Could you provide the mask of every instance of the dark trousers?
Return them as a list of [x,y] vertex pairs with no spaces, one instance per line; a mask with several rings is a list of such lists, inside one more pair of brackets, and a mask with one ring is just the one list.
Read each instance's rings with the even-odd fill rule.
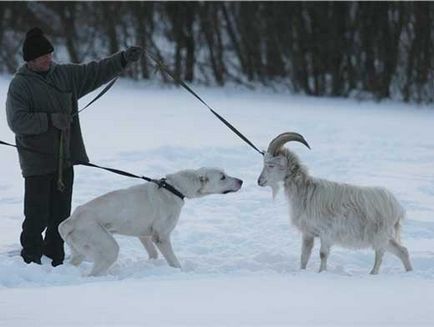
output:
[[[24,212],[25,218],[22,227],[22,231],[20,239],[23,248],[21,254],[25,260],[29,258],[33,261],[40,261],[42,254],[50,257],[53,261],[53,265],[62,264],[64,257],[64,243],[58,232],[58,225],[64,220],[70,216],[74,174],[73,168],[71,167],[64,170],[63,177],[65,188],[62,192],[57,189],[57,173],[53,173],[45,175],[26,177],[25,182]],[[44,239],[41,235],[46,229]]]

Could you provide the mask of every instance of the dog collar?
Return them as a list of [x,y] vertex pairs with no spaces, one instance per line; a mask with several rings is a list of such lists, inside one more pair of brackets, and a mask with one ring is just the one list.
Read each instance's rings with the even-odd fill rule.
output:
[[180,198],[182,199],[180,200],[184,200],[185,196],[179,191],[174,187],[166,182],[166,178],[162,178],[158,180],[153,180],[151,181],[158,185],[159,188],[164,188],[166,189]]

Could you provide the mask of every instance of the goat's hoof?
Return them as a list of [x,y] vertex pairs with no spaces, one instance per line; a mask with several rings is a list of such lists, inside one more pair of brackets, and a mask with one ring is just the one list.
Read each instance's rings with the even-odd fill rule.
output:
[[176,269],[180,269],[182,272],[182,267],[179,263],[178,265],[172,264],[174,265],[168,265],[171,267]]

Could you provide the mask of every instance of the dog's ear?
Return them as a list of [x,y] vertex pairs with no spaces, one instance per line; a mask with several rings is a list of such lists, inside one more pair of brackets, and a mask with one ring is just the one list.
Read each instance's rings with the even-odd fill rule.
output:
[[200,195],[204,195],[204,189],[209,181],[209,177],[208,177],[204,175],[200,174],[199,177],[199,183],[200,185],[198,190],[197,191],[198,194]]

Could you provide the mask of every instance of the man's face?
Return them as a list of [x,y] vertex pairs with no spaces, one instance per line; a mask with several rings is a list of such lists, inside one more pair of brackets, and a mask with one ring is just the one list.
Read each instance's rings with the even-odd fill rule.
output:
[[48,71],[52,62],[52,52],[47,54],[39,57],[28,62],[28,65],[31,70],[39,72],[43,72]]

